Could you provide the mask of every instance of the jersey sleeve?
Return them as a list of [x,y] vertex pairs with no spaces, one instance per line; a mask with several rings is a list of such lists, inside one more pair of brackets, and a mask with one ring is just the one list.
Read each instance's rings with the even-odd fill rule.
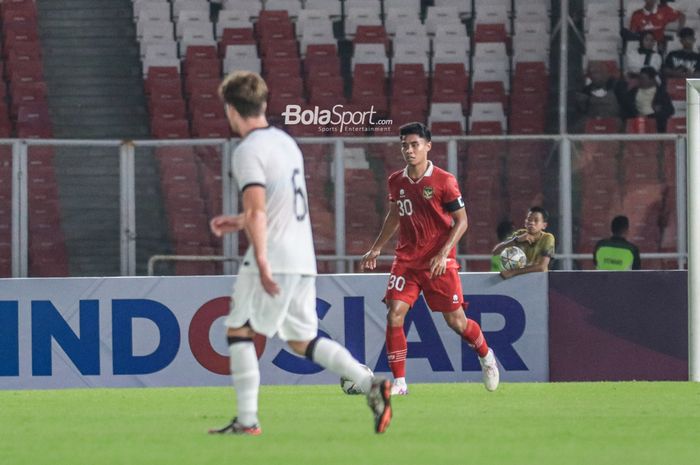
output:
[[542,239],[543,242],[541,248],[541,256],[553,258],[555,253],[555,237],[551,234],[546,234]]
[[442,200],[444,206],[448,212],[454,212],[465,207],[465,204],[461,195],[461,193],[455,177],[450,175],[446,177],[446,180],[444,192]]
[[244,145],[238,147],[234,153],[233,160],[233,172],[241,192],[248,186],[255,185],[265,186],[266,182],[265,172],[262,161],[258,153],[250,149]]
[[679,19],[681,14],[681,12],[680,11],[670,7],[666,5],[665,11],[665,15],[664,13],[666,23],[670,23],[675,21]]
[[642,26],[641,22],[642,16],[639,11],[634,11],[631,17],[629,29],[633,32],[638,32],[640,31]]
[[394,175],[390,175],[387,181],[387,197],[390,202],[395,202],[396,198],[393,187],[395,184],[395,177]]

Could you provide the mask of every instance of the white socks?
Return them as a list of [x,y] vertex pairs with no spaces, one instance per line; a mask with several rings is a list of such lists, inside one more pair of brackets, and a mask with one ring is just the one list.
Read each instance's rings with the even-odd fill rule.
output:
[[312,354],[312,360],[327,369],[341,376],[349,379],[355,382],[360,389],[365,393],[370,391],[372,378],[368,371],[353,357],[347,349],[335,341],[325,338],[318,338]]
[[260,380],[259,366],[255,349],[253,342],[244,341],[234,343],[229,346],[231,375],[233,380],[233,386],[236,392],[237,398],[237,416],[239,423],[245,426],[251,426],[258,423],[257,413],[258,411],[258,396]]

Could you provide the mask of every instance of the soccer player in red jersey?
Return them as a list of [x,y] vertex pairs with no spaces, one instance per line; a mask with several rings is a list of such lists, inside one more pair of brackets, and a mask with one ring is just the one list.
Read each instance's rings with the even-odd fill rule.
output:
[[685,15],[680,11],[674,9],[666,4],[658,5],[658,0],[644,0],[644,7],[634,11],[631,16],[629,30],[635,33],[640,33],[651,30],[654,34],[658,44],[663,48],[665,41],[665,29],[668,24],[678,20],[681,29],[685,24]]
[[398,230],[399,238],[387,288],[385,300],[388,309],[386,337],[387,353],[390,367],[394,376],[392,395],[404,395],[408,393],[405,375],[407,343],[403,325],[405,316],[422,291],[430,310],[441,312],[449,327],[459,334],[479,354],[485,387],[491,392],[498,387],[499,374],[494,353],[488,346],[479,325],[466,317],[455,246],[467,229],[468,221],[464,203],[455,176],[435,166],[428,159],[431,143],[431,132],[422,123],[410,123],[400,128],[401,152],[406,162],[406,168],[394,173],[388,178],[390,208],[377,239],[361,261],[361,269],[375,270],[376,260],[385,244]]

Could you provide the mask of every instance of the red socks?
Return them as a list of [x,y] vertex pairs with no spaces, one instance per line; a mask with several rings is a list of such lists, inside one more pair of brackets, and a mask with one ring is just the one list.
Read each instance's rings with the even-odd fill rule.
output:
[[467,341],[468,345],[474,349],[480,357],[484,358],[487,354],[489,349],[479,325],[474,320],[467,319],[467,325],[465,330],[462,334],[463,339]]
[[405,377],[405,371],[407,348],[406,335],[405,337],[403,326],[395,327],[387,326],[386,335],[386,340],[387,354],[389,366],[395,379]]

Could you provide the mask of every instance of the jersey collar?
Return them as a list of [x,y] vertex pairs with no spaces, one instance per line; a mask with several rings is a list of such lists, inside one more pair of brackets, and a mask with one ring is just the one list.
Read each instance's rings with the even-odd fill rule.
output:
[[415,184],[419,183],[424,177],[428,177],[432,175],[434,166],[430,160],[428,160],[428,167],[425,172],[423,176],[417,180],[414,181],[408,174],[408,166],[404,168],[403,175],[406,178],[412,183]]

